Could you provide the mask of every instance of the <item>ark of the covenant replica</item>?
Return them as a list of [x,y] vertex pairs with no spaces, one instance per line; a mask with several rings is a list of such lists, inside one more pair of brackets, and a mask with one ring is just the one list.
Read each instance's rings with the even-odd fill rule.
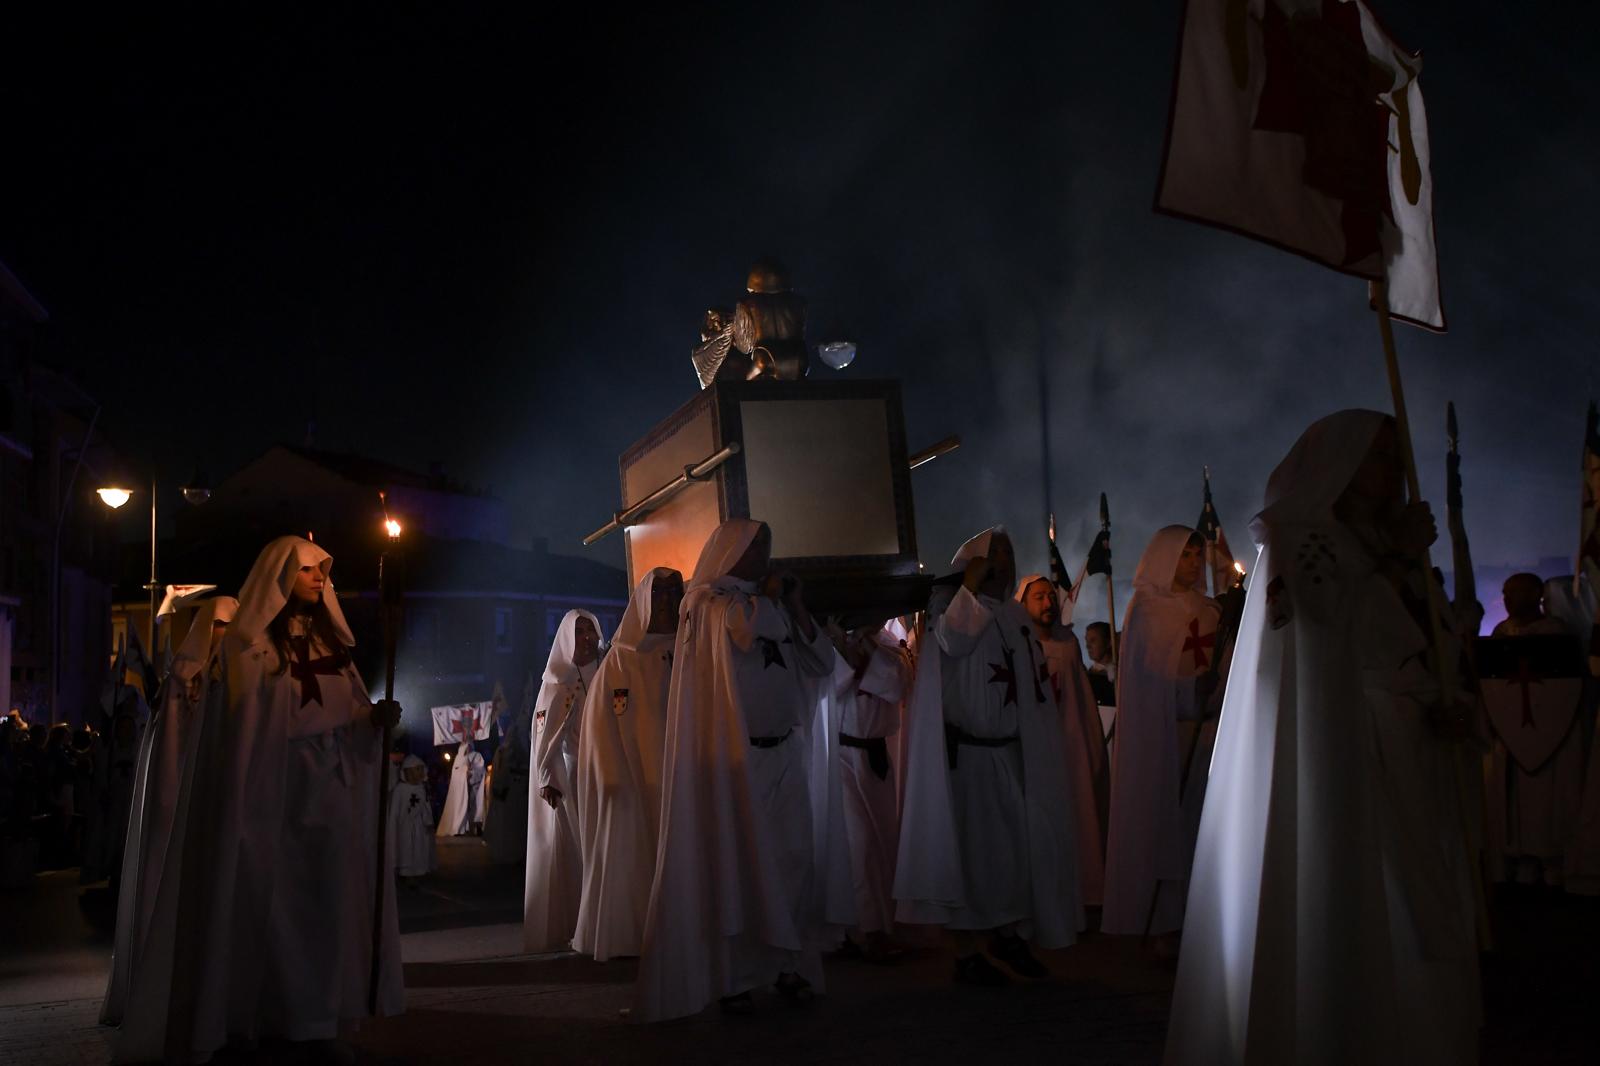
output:
[[605,525],[584,539],[587,545],[620,530],[625,537],[629,580],[635,582],[652,567],[667,566],[691,576],[700,551],[715,526],[732,517],[753,517],[772,528],[774,564],[802,578],[811,609],[853,626],[920,609],[926,602],[931,578],[919,569],[911,469],[960,445],[953,437],[914,453],[908,450],[898,382],[883,380],[819,380],[809,375],[814,360],[839,367],[853,355],[853,344],[829,339],[814,356],[805,336],[804,303],[790,288],[786,271],[774,260],[764,260],[751,270],[746,295],[733,311],[708,310],[692,360],[702,390],[621,453],[621,507]]

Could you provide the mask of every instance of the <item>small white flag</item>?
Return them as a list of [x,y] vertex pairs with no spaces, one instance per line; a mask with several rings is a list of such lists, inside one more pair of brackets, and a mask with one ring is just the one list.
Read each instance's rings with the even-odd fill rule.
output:
[[166,586],[165,595],[157,614],[158,619],[166,617],[187,606],[205,593],[218,588],[213,584],[177,584]]
[[450,705],[431,708],[435,745],[458,744],[467,740],[483,740],[488,738],[494,715],[494,701],[482,701],[474,703]]

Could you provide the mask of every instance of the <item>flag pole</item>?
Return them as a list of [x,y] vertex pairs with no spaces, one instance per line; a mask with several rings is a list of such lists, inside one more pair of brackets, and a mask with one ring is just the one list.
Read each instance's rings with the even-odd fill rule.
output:
[[[1386,280],[1371,282],[1373,302],[1377,314],[1409,497],[1412,502],[1421,501],[1421,494],[1388,302]],[[1441,705],[1446,708],[1452,706],[1457,695],[1456,676],[1446,661],[1446,647],[1441,590],[1434,577],[1430,548],[1424,547],[1419,554],[1426,597],[1435,671]],[[1457,788],[1460,825],[1464,845],[1469,857],[1476,859],[1473,838],[1467,819],[1470,799],[1463,775],[1462,750],[1458,747],[1452,761]],[[1493,943],[1481,877],[1473,877],[1475,917],[1481,948],[1487,950]]]
[[[1113,572],[1112,567],[1108,561],[1107,573],[1107,592],[1108,614],[1110,632],[1109,639],[1111,662],[1114,668],[1118,662],[1118,636],[1115,603]],[[1102,534],[1106,539],[1109,557],[1110,537],[1110,522],[1107,495],[1103,491],[1100,498],[1100,513]]]
[[[1214,598],[1220,593],[1215,576],[1215,539],[1208,531],[1202,531],[1205,548],[1205,587],[1210,590],[1210,595]],[[1204,497],[1205,503],[1210,504],[1209,466],[1203,466],[1203,475]]]

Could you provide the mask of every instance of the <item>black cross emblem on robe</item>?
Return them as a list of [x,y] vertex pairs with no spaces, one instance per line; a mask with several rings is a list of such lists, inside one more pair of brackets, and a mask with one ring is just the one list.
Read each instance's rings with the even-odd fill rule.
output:
[[1017,679],[1014,664],[1014,652],[1009,648],[1004,648],[1002,652],[1004,664],[989,664],[992,672],[989,682],[996,683],[1003,682],[1006,686],[1004,701],[1004,705],[1015,705],[1017,701]]
[[757,638],[761,648],[763,659],[763,669],[774,664],[786,670],[786,663],[782,655],[778,641],[767,638]]

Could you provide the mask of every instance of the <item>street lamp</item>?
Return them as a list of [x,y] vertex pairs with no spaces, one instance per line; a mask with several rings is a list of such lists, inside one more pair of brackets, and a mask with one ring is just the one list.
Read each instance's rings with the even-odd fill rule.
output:
[[197,506],[209,501],[213,492],[209,485],[209,479],[197,468],[189,483],[181,488],[182,495],[189,504]]
[[[162,587],[158,580],[158,484],[153,476],[150,484],[150,563],[148,583],[144,586],[149,596],[149,622],[147,631],[146,654],[153,657],[158,654],[156,643],[157,617]],[[114,511],[124,506],[136,491],[114,483],[97,489],[96,493],[104,504]],[[206,502],[211,494],[204,477],[197,471],[194,478],[181,490],[185,500],[194,505]]]

